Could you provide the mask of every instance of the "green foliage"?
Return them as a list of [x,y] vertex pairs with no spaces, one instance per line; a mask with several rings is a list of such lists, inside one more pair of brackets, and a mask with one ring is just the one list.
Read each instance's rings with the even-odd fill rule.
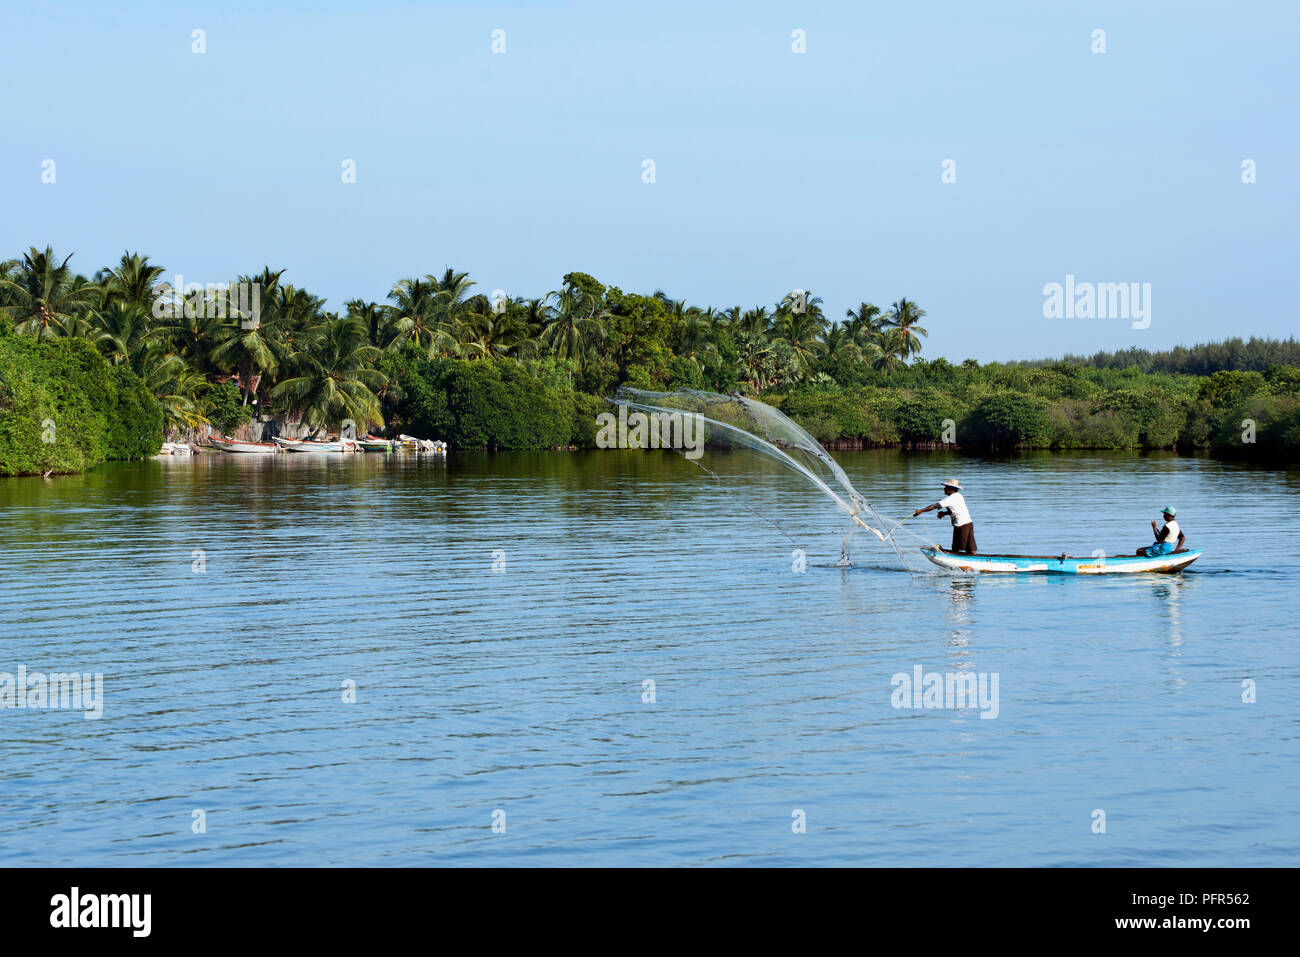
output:
[[[929,322],[919,305],[903,297],[884,308],[862,300],[834,323],[817,295],[781,292],[771,306],[699,308],[659,290],[649,295],[608,287],[587,272],[568,272],[558,289],[530,298],[477,296],[469,274],[451,268],[397,280],[385,296],[347,301],[341,315],[270,267],[235,279],[260,289],[259,320],[248,324],[232,291],[192,293],[178,310],[159,266],[134,252],[87,280],[51,249],[34,249],[0,265],[0,343],[4,343],[5,469],[35,471],[87,468],[104,458],[150,455],[158,435],[155,399],[169,429],[210,422],[222,432],[233,432],[258,410],[331,427],[346,418],[449,441],[460,447],[533,448],[592,444],[602,398],[623,384],[656,391],[686,387],[754,395],[785,410],[821,440],[875,445],[924,444],[941,440],[945,418],[958,422],[959,444],[973,448],[1209,448],[1232,455],[1287,458],[1300,453],[1294,409],[1300,400],[1300,341],[1237,339],[1156,353],[1133,349],[1062,360],[985,364],[920,358]],[[60,442],[32,445],[33,425],[56,413]],[[50,352],[23,352],[32,340],[50,343]],[[1254,423],[1255,442],[1242,440],[1245,419]],[[213,384],[216,377],[234,373],[238,383]]]
[[779,408],[806,429],[819,441],[845,441],[873,445],[890,444],[899,441],[898,431],[892,420],[890,403],[874,391],[833,392],[808,390],[794,393],[780,400]]
[[128,368],[111,368],[88,341],[75,338],[52,338],[42,342],[31,336],[0,336],[0,475],[66,473],[87,470],[107,458],[136,458],[157,454],[162,438],[162,407]]
[[1270,367],[1265,373],[1265,378],[1269,391],[1276,395],[1282,395],[1300,392],[1300,367],[1292,365],[1276,365]]
[[207,386],[200,399],[204,415],[218,432],[228,435],[232,433],[242,425],[252,420],[254,413],[253,407],[241,404],[243,393],[232,380]]
[[1049,443],[1051,432],[1047,403],[1033,396],[1007,390],[999,390],[988,395],[979,401],[963,421],[959,433],[962,443],[995,451],[1017,448],[1042,448]]
[[1226,407],[1235,406],[1243,400],[1266,390],[1268,384],[1263,374],[1251,371],[1220,371],[1201,381],[1198,390],[1198,397],[1207,401],[1214,407]]
[[614,411],[614,407],[600,396],[579,392],[574,394],[573,403],[572,429],[570,436],[570,444],[582,449],[596,448],[596,435],[598,431],[597,418],[602,412]]
[[454,448],[533,449],[568,447],[575,430],[575,405],[573,392],[550,388],[514,363],[437,359],[418,362],[405,369],[398,384],[403,395],[396,415],[414,432],[442,437]]
[[1247,341],[1237,338],[1190,347],[1179,346],[1171,350],[1154,353],[1144,349],[1133,348],[1111,352],[1099,352],[1089,357],[1068,355],[1062,360],[1033,360],[1016,364],[1029,367],[1058,366],[1062,361],[1069,366],[1114,370],[1132,368],[1143,374],[1207,376],[1220,371],[1265,371],[1271,366],[1283,365],[1300,366],[1300,343],[1293,338],[1282,340],[1252,338]]
[[908,397],[899,404],[894,418],[900,440],[906,444],[942,442],[945,420],[950,420],[955,424],[958,414],[957,403],[951,395],[935,390],[922,390]]
[[115,398],[108,415],[106,452],[109,459],[137,459],[151,457],[159,452],[163,435],[164,410],[161,404],[150,392],[140,378],[127,368],[119,366],[111,369],[111,392]]

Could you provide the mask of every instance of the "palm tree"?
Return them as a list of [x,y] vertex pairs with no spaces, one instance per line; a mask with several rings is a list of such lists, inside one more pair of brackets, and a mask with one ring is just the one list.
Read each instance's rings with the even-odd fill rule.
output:
[[823,326],[826,322],[823,309],[823,302],[822,298],[801,290],[789,292],[777,305],[777,315],[787,310],[811,315]]
[[546,326],[551,320],[554,314],[550,302],[550,295],[538,298],[524,300],[524,318],[527,324],[528,336],[537,341]]
[[390,308],[391,326],[394,333],[394,343],[411,342],[423,349],[432,357],[439,351],[455,352],[458,347],[452,328],[440,320],[441,306],[438,287],[431,276],[423,280],[410,278],[400,279],[387,296],[393,304]]
[[[218,347],[238,331],[241,318],[235,306],[231,305],[224,309],[210,308],[215,304],[205,303],[203,309],[188,307],[198,304],[187,301],[185,307],[175,307],[166,312],[156,327],[159,333],[197,370],[207,373],[217,370],[214,354]],[[223,313],[228,318],[220,318]]]
[[884,318],[882,326],[896,330],[902,336],[904,345],[903,359],[921,351],[922,346],[918,336],[928,336],[928,332],[919,325],[919,321],[925,316],[925,312],[914,303],[904,298],[893,304],[889,312]]
[[457,272],[450,267],[446,267],[441,278],[426,274],[425,280],[431,283],[436,291],[437,317],[452,335],[456,336],[458,326],[469,310],[469,289],[476,284],[467,273]]
[[820,352],[819,338],[825,329],[826,323],[819,310],[796,311],[791,308],[784,308],[778,315],[773,331],[777,338],[788,343],[793,351],[796,360],[803,373],[809,371]]
[[391,311],[383,305],[360,299],[353,299],[345,303],[346,315],[361,322],[366,328],[369,342],[385,351],[389,351],[401,343],[391,328],[392,316]]
[[166,429],[192,428],[207,422],[200,410],[198,397],[208,383],[206,377],[195,371],[179,355],[167,351],[162,342],[151,340],[144,343],[134,354],[131,361],[132,370],[142,379],[146,387],[158,399],[163,409]]
[[89,336],[112,365],[129,365],[134,357],[146,344],[156,341],[160,336],[151,326],[149,312],[144,305],[119,299],[88,315]]
[[820,355],[823,363],[830,363],[842,357],[854,361],[860,361],[862,357],[861,350],[856,342],[850,326],[846,324],[840,323],[829,327],[824,331],[820,340]]
[[756,307],[744,312],[741,317],[741,328],[744,333],[752,337],[767,335],[771,324],[771,320],[766,307]]
[[521,358],[534,355],[538,343],[529,336],[526,305],[520,300],[507,300],[500,309],[484,295],[472,297],[460,325],[461,343],[463,350],[484,358],[496,359],[508,357]]
[[772,367],[775,359],[775,349],[773,341],[766,334],[755,329],[742,329],[738,337],[736,366],[741,378],[747,382],[756,393],[770,385]]
[[876,336],[866,345],[865,356],[876,370],[889,372],[905,364],[907,343],[901,332],[895,329],[890,329]]
[[109,303],[120,301],[150,307],[156,298],[161,284],[157,282],[166,271],[163,267],[150,264],[147,257],[134,253],[124,252],[117,267],[101,269],[95,278],[105,289],[104,302]]
[[75,334],[84,315],[100,301],[102,290],[74,273],[67,267],[71,254],[60,263],[49,246],[41,252],[32,246],[20,261],[9,264],[0,285],[9,304],[5,309],[19,332],[33,334],[39,339],[51,336]]
[[581,370],[586,362],[589,351],[606,336],[605,320],[609,316],[600,304],[575,284],[568,284],[561,291],[552,293],[556,306],[539,338],[540,344],[554,355],[572,361],[577,369]]
[[705,364],[705,357],[717,357],[718,351],[714,340],[718,319],[715,311],[711,307],[703,312],[694,309],[683,316],[677,328],[674,352],[678,355],[691,360],[703,371]]
[[883,320],[881,310],[873,304],[865,302],[861,302],[857,310],[851,308],[846,310],[846,317],[849,321],[847,327],[854,341],[861,347],[870,341],[875,336],[881,332]]
[[248,405],[255,395],[254,374],[260,377],[274,373],[283,352],[279,338],[282,332],[280,300],[280,279],[284,270],[272,273],[268,266],[260,275],[252,278],[241,276],[237,282],[260,285],[260,317],[239,316],[237,327],[232,325],[229,336],[213,348],[212,359],[221,367],[238,370],[243,396],[242,405]]
[[280,381],[271,391],[272,399],[283,400],[307,425],[318,428],[351,420],[360,431],[368,424],[382,425],[383,419],[377,392],[386,385],[385,377],[374,366],[382,351],[369,342],[366,326],[357,317],[327,317],[312,329],[303,346],[292,356],[292,363],[298,374]]

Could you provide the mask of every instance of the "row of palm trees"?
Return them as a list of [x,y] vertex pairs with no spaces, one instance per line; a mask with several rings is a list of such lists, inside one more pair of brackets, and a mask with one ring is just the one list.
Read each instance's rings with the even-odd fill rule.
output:
[[[0,263],[0,311],[11,319],[17,331],[40,338],[78,335],[94,342],[109,362],[133,369],[162,403],[170,429],[192,427],[206,422],[203,397],[214,378],[229,376],[239,383],[243,405],[271,405],[316,427],[341,422],[382,423],[381,398],[388,383],[376,365],[384,355],[413,347],[428,355],[512,361],[554,356],[580,375],[592,363],[610,365],[618,318],[602,291],[569,276],[561,289],[536,299],[472,294],[473,279],[458,270],[398,280],[383,304],[358,299],[347,302],[343,314],[326,311],[324,300],[283,281],[283,270],[238,277],[234,286],[176,291],[163,282],[164,269],[133,252],[88,280],[49,250],[31,249],[19,259]],[[843,364],[864,363],[888,372],[921,350],[923,310],[904,298],[885,311],[864,302],[837,324],[827,321],[821,298],[796,291],[769,308],[700,309],[657,292],[649,299],[669,319],[669,351],[759,391],[821,376]],[[256,315],[249,309],[249,298],[234,293],[240,284],[258,289]]]
[[758,391],[810,379],[833,378],[832,372],[855,364],[865,364],[885,373],[901,366],[923,349],[921,339],[929,334],[920,324],[926,313],[913,302],[903,297],[885,311],[865,301],[856,309],[847,309],[845,319],[835,324],[825,316],[822,298],[798,290],[785,296],[770,312],[765,306],[746,310],[739,306],[720,311],[687,306],[684,301],[673,301],[661,292],[655,293],[681,321],[676,351],[703,364],[720,356],[728,343],[741,379]]

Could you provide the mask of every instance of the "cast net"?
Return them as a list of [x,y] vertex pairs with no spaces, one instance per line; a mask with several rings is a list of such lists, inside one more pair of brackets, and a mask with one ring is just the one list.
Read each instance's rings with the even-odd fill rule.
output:
[[[711,454],[743,449],[764,455],[798,474],[827,496],[850,524],[844,531],[838,565],[852,564],[853,555],[867,543],[875,551],[887,547],[908,571],[933,570],[918,550],[918,545],[930,545],[934,542],[880,513],[854,486],[839,464],[809,433],[776,409],[759,401],[734,393],[726,395],[690,389],[657,392],[621,387],[611,402],[664,420],[693,415],[697,429],[702,424],[702,449]],[[724,486],[717,472],[709,467],[710,455],[686,456]],[[772,516],[758,514],[789,536]]]

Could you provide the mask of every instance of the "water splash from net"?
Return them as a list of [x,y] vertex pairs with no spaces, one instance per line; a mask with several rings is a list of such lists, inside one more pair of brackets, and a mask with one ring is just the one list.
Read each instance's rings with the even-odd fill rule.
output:
[[[873,543],[890,547],[906,569],[917,572],[928,568],[914,547],[905,551],[899,538],[926,545],[933,543],[881,514],[857,491],[841,467],[810,434],[779,411],[759,401],[735,393],[727,395],[691,389],[657,392],[621,387],[611,401],[615,404],[652,415],[692,414],[703,424],[703,447],[711,451],[744,449],[762,454],[799,474],[832,499],[835,505],[853,523],[842,539],[840,564],[851,564],[859,532],[871,533]],[[718,475],[696,459],[690,459],[721,483]],[[777,521],[761,516],[786,534]]]

